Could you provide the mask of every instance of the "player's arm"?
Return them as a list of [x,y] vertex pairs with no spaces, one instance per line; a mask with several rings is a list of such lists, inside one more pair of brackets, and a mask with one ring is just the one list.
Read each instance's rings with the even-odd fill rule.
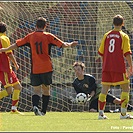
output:
[[91,98],[92,97],[95,95],[95,91],[92,91],[90,94]]
[[77,45],[78,43],[78,41],[74,41],[70,43],[66,42],[65,41],[62,45],[62,48],[73,47]]
[[48,37],[50,44],[52,44],[58,46],[60,48],[74,47],[75,46],[78,44],[78,41],[74,41],[69,43],[70,42],[65,42],[60,39],[54,35],[50,33],[49,32]]
[[9,54],[7,54],[10,59],[14,65],[17,71],[19,69],[19,65],[18,65],[15,57],[12,52]]
[[[75,80],[72,84],[73,87],[76,92],[76,94],[80,93],[81,92],[79,88],[75,82],[76,82]],[[72,96],[69,96],[70,100],[72,103],[76,103],[76,98]]]
[[2,48],[0,49],[0,53],[4,52],[15,49],[19,46],[15,45],[17,44],[15,43],[6,48]]
[[126,59],[129,66],[128,75],[129,76],[133,75],[133,71],[132,60],[132,53],[130,47],[130,42],[129,37],[130,36],[126,35],[124,37],[125,42],[124,40],[125,43],[123,43],[123,49],[124,55]]
[[89,80],[88,94],[88,100],[86,101],[89,101],[96,93],[97,86],[95,78],[93,76],[89,78],[90,82]]
[[129,67],[129,69],[127,69],[127,72],[129,78],[132,74],[133,76],[133,70],[132,61],[132,57],[129,53],[127,56],[126,54],[126,59],[128,63]]

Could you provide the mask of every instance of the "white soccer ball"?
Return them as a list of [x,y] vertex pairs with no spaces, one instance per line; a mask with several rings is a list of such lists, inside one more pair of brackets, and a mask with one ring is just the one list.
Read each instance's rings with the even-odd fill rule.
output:
[[76,102],[79,104],[84,104],[87,100],[87,95],[84,93],[78,93],[76,96]]

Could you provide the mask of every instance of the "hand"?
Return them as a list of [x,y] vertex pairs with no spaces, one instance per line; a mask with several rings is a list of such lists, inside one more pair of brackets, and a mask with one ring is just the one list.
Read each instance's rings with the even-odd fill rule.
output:
[[74,41],[71,43],[71,47],[73,47],[77,45],[78,43],[78,41]]
[[20,69],[19,68],[19,65],[17,63],[15,66],[16,70]]
[[71,96],[69,98],[72,103],[76,103],[76,99]]
[[87,98],[87,102],[91,100],[92,96],[88,94]]

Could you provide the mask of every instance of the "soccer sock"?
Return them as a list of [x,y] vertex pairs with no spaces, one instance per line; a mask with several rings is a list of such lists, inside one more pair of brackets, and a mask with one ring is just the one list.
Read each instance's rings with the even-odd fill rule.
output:
[[33,108],[34,106],[38,107],[39,102],[40,98],[40,96],[39,96],[35,94],[35,95],[32,96],[32,102]]
[[46,113],[47,107],[49,102],[50,96],[48,96],[42,95],[42,111],[45,115]]
[[16,110],[18,105],[19,98],[20,94],[20,90],[15,90],[13,91],[12,100],[12,110]]
[[125,115],[127,111],[127,107],[129,100],[129,93],[127,92],[122,92],[121,95],[121,114],[124,115]]
[[2,90],[0,93],[0,99],[4,98],[4,97],[8,96],[8,94],[6,90]]
[[103,115],[104,110],[106,102],[106,95],[101,93],[100,93],[98,101],[98,107],[100,116],[101,115]]

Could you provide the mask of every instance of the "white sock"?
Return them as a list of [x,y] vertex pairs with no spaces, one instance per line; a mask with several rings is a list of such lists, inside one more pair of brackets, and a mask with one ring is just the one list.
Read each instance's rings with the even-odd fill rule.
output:
[[127,110],[127,108],[121,108],[121,114],[126,114]]
[[16,106],[12,106],[11,109],[12,110],[17,110],[17,107]]
[[103,115],[104,113],[104,111],[103,110],[99,110],[99,115]]

